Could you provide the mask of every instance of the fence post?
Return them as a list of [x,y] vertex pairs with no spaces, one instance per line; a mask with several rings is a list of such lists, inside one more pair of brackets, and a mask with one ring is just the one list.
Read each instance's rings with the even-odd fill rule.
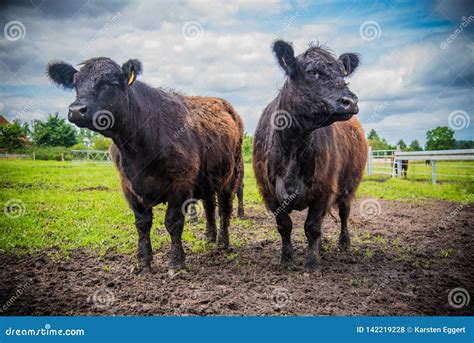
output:
[[[400,178],[402,177],[402,161],[401,159],[397,159],[396,161],[397,165],[397,177]],[[401,150],[400,146],[398,145],[395,153],[396,155],[396,152],[400,152]]]
[[35,160],[35,152],[33,152],[32,157],[33,160]]
[[370,176],[371,176],[372,172],[372,148],[370,145],[368,148],[368,152],[367,169],[367,175]]
[[61,161],[64,162],[64,153],[61,153]]
[[432,183],[433,185],[436,184],[436,160],[431,160],[432,170]]

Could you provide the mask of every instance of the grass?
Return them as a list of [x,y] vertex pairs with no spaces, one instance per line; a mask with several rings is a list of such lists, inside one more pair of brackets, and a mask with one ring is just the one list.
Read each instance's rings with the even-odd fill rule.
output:
[[[4,213],[0,214],[0,253],[11,252],[21,253],[38,251],[46,249],[62,254],[78,248],[87,248],[104,255],[109,248],[122,254],[136,251],[136,232],[133,224],[134,218],[121,192],[116,170],[111,163],[59,162],[54,161],[4,160],[0,162],[0,172],[2,176],[0,183],[0,202],[8,214],[17,203],[24,212],[18,219]],[[460,202],[465,201],[473,202],[473,182],[441,183],[434,186],[427,182],[416,182],[408,180],[367,178],[361,185],[358,192],[358,196],[409,201],[417,201],[429,199],[437,199]],[[209,248],[203,238],[205,223],[202,215],[196,223],[186,224],[183,236],[183,240],[192,251],[200,251]],[[169,242],[169,237],[164,228],[164,204],[154,208],[154,221],[152,237],[152,244],[156,250],[165,242]],[[262,200],[258,192],[251,164],[247,162],[245,177],[245,203],[251,206],[261,206]],[[251,225],[250,221],[233,218],[233,225]],[[368,258],[371,252],[365,252]]]

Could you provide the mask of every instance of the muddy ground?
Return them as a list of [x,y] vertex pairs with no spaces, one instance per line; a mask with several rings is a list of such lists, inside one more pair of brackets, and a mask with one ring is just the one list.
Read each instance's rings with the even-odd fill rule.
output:
[[[223,253],[212,248],[194,253],[187,249],[187,271],[170,278],[167,272],[167,244],[154,254],[154,273],[143,276],[136,275],[132,272],[135,256],[108,252],[102,259],[90,252],[74,251],[68,259],[51,258],[49,252],[33,256],[0,255],[0,302],[2,315],[474,315],[473,298],[468,305],[455,308],[468,300],[458,293],[449,304],[448,295],[451,290],[461,287],[474,296],[474,244],[473,240],[474,218],[474,206],[435,201],[420,203],[385,201],[377,201],[381,207],[360,199],[354,205],[350,222],[352,248],[348,253],[337,250],[338,224],[329,215],[324,224],[323,276],[306,275],[301,271],[288,271],[278,267],[280,240],[273,223],[260,206],[247,207],[248,223],[232,226],[232,236],[241,243],[230,252]],[[293,235],[297,261],[301,266],[304,258],[304,213],[294,213]],[[165,234],[165,228],[157,228],[154,233]]]

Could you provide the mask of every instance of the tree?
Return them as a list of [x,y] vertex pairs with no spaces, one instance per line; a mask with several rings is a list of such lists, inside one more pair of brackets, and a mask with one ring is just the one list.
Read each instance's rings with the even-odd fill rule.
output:
[[95,150],[108,150],[111,144],[112,144],[112,140],[109,138],[105,137],[101,135],[97,135],[93,137],[92,142],[92,148]]
[[24,147],[26,142],[28,142],[27,136],[28,132],[28,127],[26,123],[22,124],[19,120],[15,120],[12,124],[0,125],[0,149],[4,149],[7,151],[12,151],[12,150]]
[[81,144],[87,148],[92,146],[93,138],[98,134],[91,130],[84,128],[80,128],[77,135],[78,143],[79,144]]
[[412,151],[421,151],[423,150],[419,142],[417,141],[419,140],[414,140],[410,143],[409,148],[409,150]]
[[474,141],[472,140],[459,140],[461,141],[456,141],[456,149],[474,149]]
[[369,140],[380,140],[380,139],[376,131],[374,130],[376,129],[371,129],[371,130],[368,135],[367,138]]
[[444,126],[442,127],[438,127],[434,129],[428,131],[426,135],[427,139],[425,150],[444,150],[455,149],[456,143],[454,136],[454,131],[448,127]]
[[403,151],[407,149],[407,146],[405,142],[401,139],[397,142],[397,146],[399,146],[402,151]]
[[40,146],[62,146],[69,147],[76,144],[77,140],[75,127],[65,122],[65,118],[60,118],[58,112],[53,115],[51,113],[45,121],[37,120],[33,121],[33,129],[32,136],[34,144]]

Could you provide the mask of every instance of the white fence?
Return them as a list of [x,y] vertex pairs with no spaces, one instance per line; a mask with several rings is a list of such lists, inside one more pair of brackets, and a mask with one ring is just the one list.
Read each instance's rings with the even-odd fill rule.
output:
[[104,150],[71,150],[71,153],[73,157],[73,160],[78,161],[76,160],[97,161],[102,161],[106,162],[111,161],[108,151]]
[[[473,178],[474,174],[469,171],[467,175],[453,174],[443,174],[437,173],[437,161],[467,161],[474,160],[474,149],[451,150],[429,151],[403,152],[399,149],[395,150],[373,150],[370,146],[367,167],[367,175],[371,176],[375,174],[381,174],[390,175],[393,177],[402,177],[402,165],[408,166],[411,161],[424,161],[431,166],[431,173],[419,173],[422,174],[431,174],[432,183],[436,185],[437,175],[441,176],[461,178],[466,177]],[[450,166],[450,168],[474,168],[472,165],[459,165],[457,166]]]

